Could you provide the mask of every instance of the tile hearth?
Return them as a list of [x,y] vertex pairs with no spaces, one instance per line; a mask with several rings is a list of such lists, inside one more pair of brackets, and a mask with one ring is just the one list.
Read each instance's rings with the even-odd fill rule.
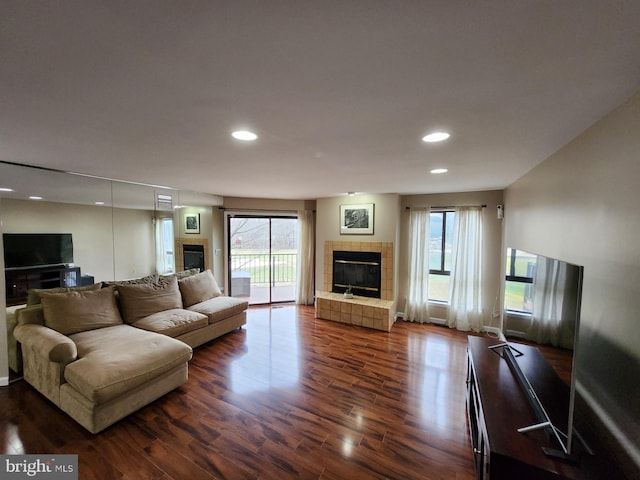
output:
[[[315,316],[318,318],[377,329],[389,332],[395,320],[396,303],[394,299],[393,283],[393,242],[362,242],[326,241],[324,245],[324,274],[323,291],[316,291]],[[381,299],[356,296],[351,299],[345,299],[342,294],[331,292],[333,280],[333,254],[335,250],[346,251],[381,252]]]
[[347,299],[341,294],[328,292],[316,291],[315,313],[316,318],[329,320],[371,328],[388,332],[390,331],[395,319],[395,302],[390,300],[386,300],[355,296],[351,299]]

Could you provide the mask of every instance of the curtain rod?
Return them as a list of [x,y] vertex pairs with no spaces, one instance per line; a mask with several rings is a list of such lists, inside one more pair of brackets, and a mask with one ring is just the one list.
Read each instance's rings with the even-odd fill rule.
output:
[[[253,212],[267,212],[276,213],[297,214],[299,210],[288,210],[290,209],[284,210],[271,209],[251,208],[233,208],[218,206],[219,210],[223,211],[234,212],[244,212],[248,213]],[[310,210],[315,213],[317,210]]]
[[[481,205],[461,205],[439,206],[432,206],[428,207],[424,206],[415,206],[412,208],[425,208],[443,210],[447,209],[451,209],[467,207],[478,207],[485,208],[487,207],[486,203]],[[409,210],[413,207],[407,206],[404,209]]]

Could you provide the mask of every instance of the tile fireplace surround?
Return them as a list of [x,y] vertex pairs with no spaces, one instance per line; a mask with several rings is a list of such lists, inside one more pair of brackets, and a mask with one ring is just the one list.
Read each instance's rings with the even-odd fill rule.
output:
[[[393,242],[358,242],[326,241],[324,245],[324,255],[323,264],[324,274],[323,291],[316,291],[316,301],[315,305],[316,317],[380,330],[389,331],[394,322],[395,306],[393,287]],[[343,251],[360,251],[381,253],[381,299],[356,296],[352,299],[345,299],[342,294],[331,293],[333,281],[333,254],[334,250]]]

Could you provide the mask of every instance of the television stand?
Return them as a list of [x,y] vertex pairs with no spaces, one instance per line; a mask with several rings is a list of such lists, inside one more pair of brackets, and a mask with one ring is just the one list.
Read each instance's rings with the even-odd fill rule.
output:
[[36,266],[28,268],[10,269],[5,269],[6,299],[7,306],[17,305],[26,303],[29,289],[43,289],[61,287],[74,287],[80,285],[80,267],[69,267],[63,264],[59,265],[43,266]]
[[[544,449],[558,449],[557,440],[549,434],[548,428],[534,429],[521,434],[518,429],[525,425],[536,425],[540,423],[516,377],[502,357],[494,353],[489,347],[498,342],[494,339],[484,337],[468,336],[467,410],[470,434],[473,449],[477,478],[494,480],[511,479],[569,479],[576,480],[586,478],[579,464],[545,454]],[[524,345],[517,345],[523,354],[519,361],[521,368],[544,405],[551,419],[558,423],[569,403],[569,389],[559,377],[537,348]]]

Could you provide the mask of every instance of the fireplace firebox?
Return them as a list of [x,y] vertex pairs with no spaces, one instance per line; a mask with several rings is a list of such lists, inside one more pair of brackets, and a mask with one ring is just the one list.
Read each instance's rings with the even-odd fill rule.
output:
[[381,298],[381,252],[339,251],[333,251],[333,280],[332,291],[335,293],[343,293],[350,287],[353,294],[363,296],[375,298]]
[[188,245],[184,244],[183,247],[183,253],[184,269],[187,270],[193,268],[199,268],[201,272],[205,270],[204,251],[204,245]]

